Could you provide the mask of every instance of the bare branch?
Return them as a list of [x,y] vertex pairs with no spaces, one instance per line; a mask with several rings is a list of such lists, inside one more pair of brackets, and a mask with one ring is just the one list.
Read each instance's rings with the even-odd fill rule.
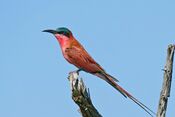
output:
[[80,76],[75,72],[71,72],[69,75],[69,79],[71,87],[72,94],[72,98],[77,105],[79,106],[80,110],[81,113],[83,117],[102,117],[98,112],[93,105],[90,97],[90,93],[88,89],[88,92],[87,89],[84,84],[82,79],[79,80],[78,77]]
[[157,117],[165,117],[166,113],[167,105],[168,101],[168,97],[170,97],[170,91],[172,78],[173,66],[173,61],[174,55],[175,45],[169,45],[167,51],[167,55],[166,64],[164,70],[164,77],[163,81],[162,90],[160,96],[158,108],[157,115]]

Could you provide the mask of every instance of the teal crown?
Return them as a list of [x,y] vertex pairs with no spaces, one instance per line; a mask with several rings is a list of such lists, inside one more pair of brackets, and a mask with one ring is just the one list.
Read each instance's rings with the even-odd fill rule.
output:
[[66,36],[71,37],[69,36],[73,34],[72,33],[69,29],[64,27],[59,27],[61,28],[57,28],[56,31],[57,33],[62,34]]

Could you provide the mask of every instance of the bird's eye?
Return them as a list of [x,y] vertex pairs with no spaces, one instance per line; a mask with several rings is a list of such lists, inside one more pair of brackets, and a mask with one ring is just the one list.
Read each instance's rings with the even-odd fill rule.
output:
[[62,34],[65,36],[69,37],[70,36],[68,32],[62,31],[59,33]]

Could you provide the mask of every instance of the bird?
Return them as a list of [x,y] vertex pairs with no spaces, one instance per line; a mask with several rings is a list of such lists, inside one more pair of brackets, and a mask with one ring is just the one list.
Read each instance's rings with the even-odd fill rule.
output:
[[153,113],[155,116],[155,112],[153,111],[137,99],[128,92],[118,84],[119,80],[109,74],[95,61],[85,49],[77,40],[69,29],[65,27],[60,27],[54,30],[52,29],[50,29],[43,30],[43,32],[47,32],[53,34],[56,38],[59,43],[63,55],[66,60],[71,64],[72,64],[78,68],[79,69],[75,71],[78,73],[81,71],[84,71],[91,74],[96,76],[102,79],[108,83],[118,91],[126,98],[128,98],[132,100],[133,101],[144,110],[151,116],[153,117]]

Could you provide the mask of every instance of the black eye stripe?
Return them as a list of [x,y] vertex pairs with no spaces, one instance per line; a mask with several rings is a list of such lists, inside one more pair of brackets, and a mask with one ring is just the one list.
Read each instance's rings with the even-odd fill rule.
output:
[[68,37],[70,37],[70,34],[69,33],[64,31],[60,31],[59,34],[62,34]]
[[62,28],[57,28],[56,30],[58,34],[61,34],[69,38],[70,38],[72,34],[70,30],[64,27],[60,27]]

